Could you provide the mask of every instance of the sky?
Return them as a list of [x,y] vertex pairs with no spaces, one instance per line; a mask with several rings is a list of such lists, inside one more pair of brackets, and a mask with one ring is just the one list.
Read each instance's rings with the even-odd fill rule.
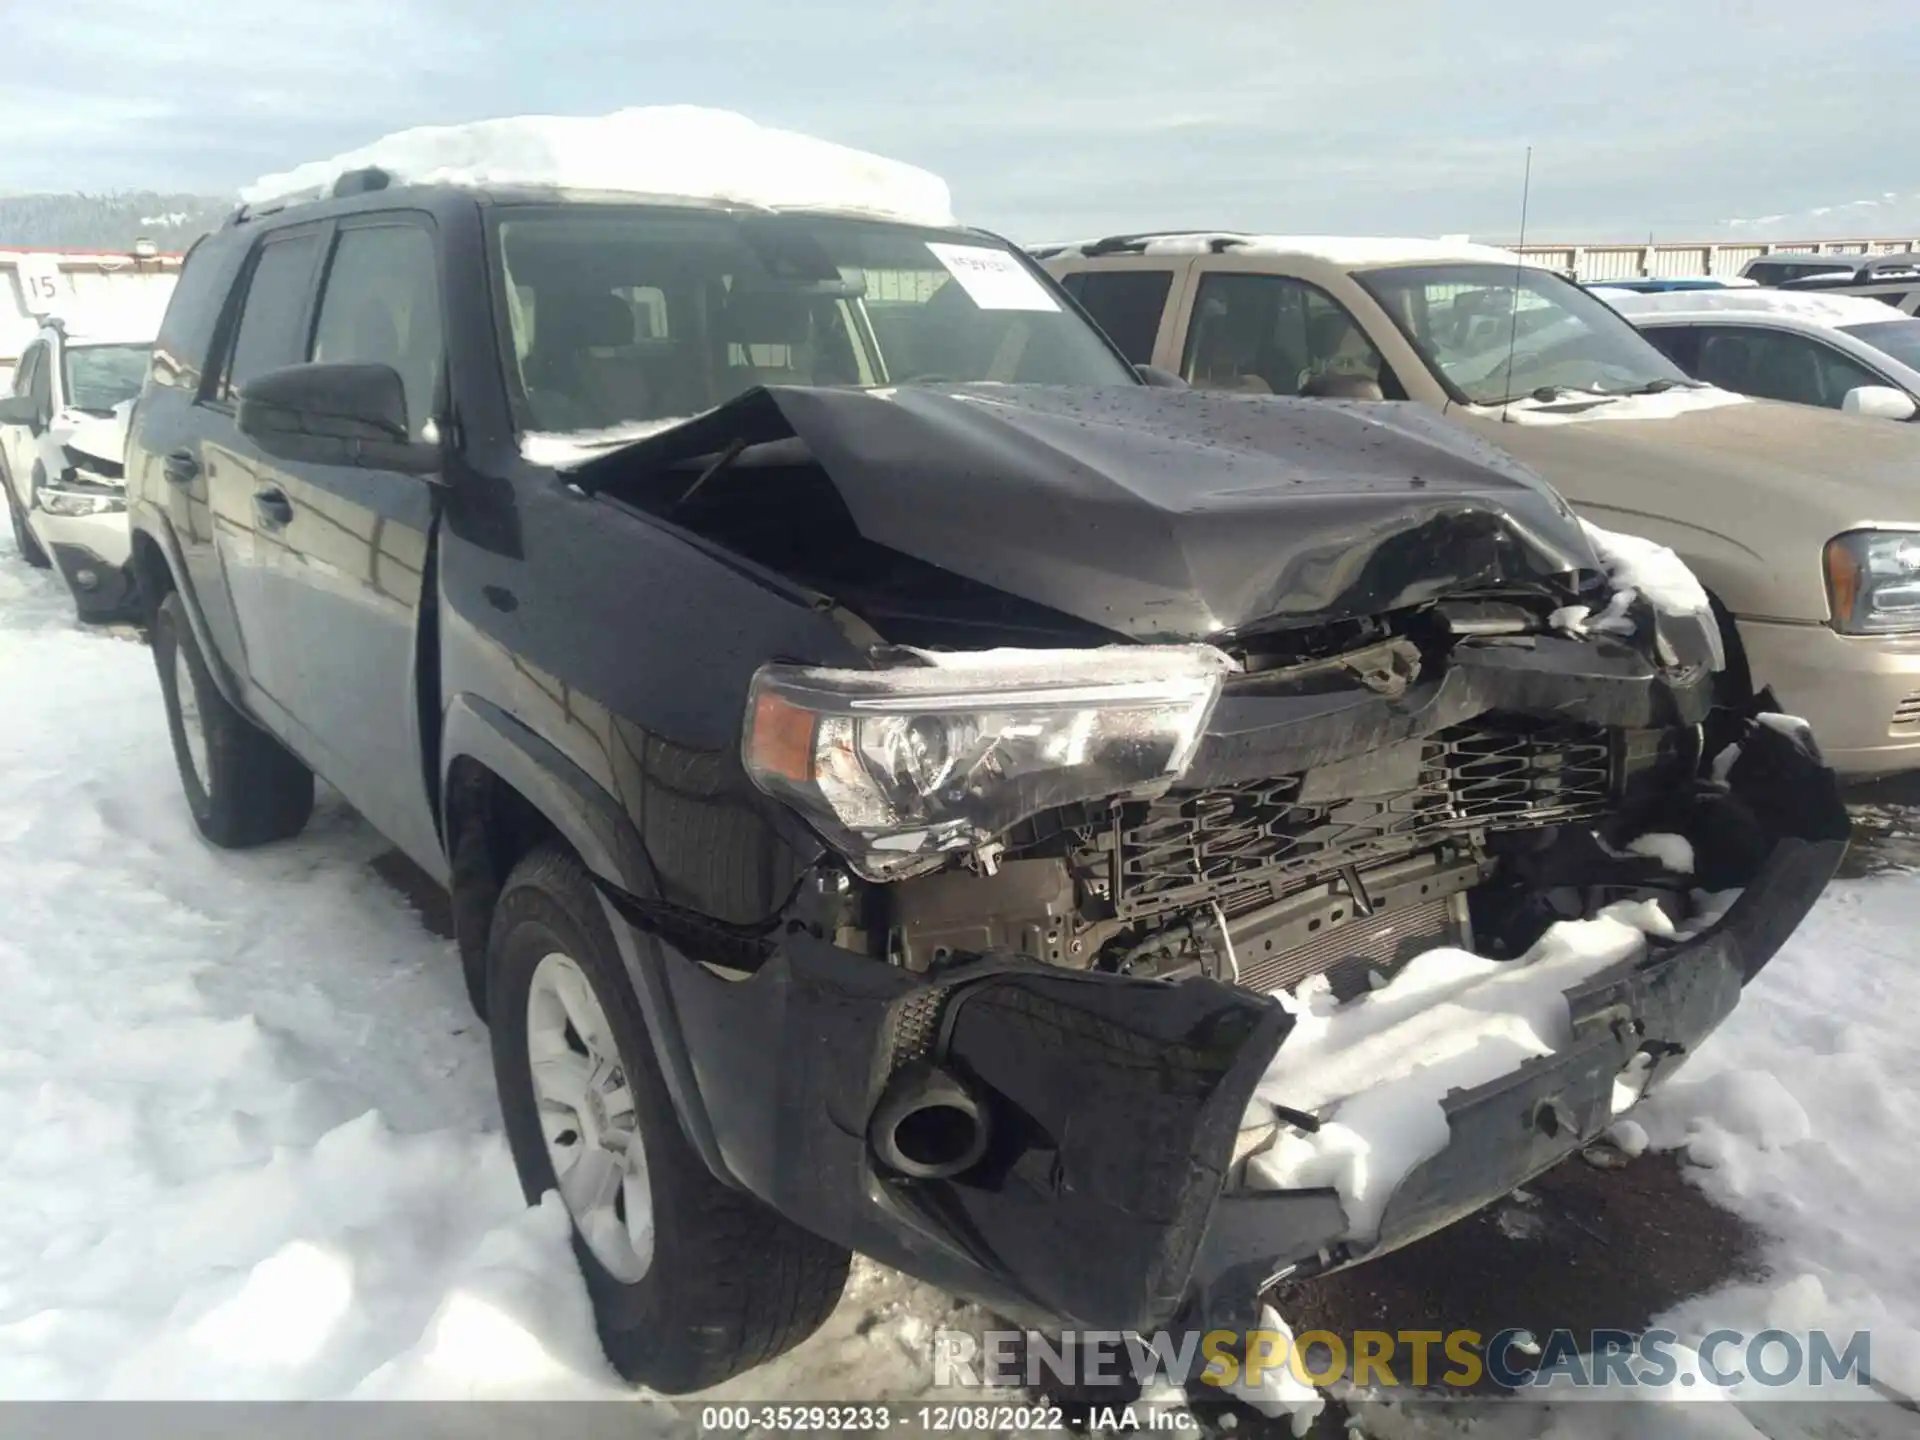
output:
[[0,133],[32,140],[0,147],[0,191],[172,190],[225,195],[260,175],[353,148],[392,130],[519,113],[596,114],[636,104],[709,104],[923,165],[949,180],[962,217],[1028,243],[1140,229],[1199,228],[1516,237],[1528,146],[1533,148],[1528,238],[1618,240],[1886,234],[1920,231],[1920,163],[1900,121],[1920,56],[1920,5],[1910,0],[1523,0],[946,0],[698,0],[693,5],[649,0],[279,0],[66,0],[7,31],[9,83],[0,93]]

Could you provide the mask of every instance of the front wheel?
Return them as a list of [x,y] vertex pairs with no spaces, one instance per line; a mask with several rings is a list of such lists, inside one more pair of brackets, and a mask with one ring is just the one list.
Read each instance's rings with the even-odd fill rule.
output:
[[314,802],[313,774],[276,740],[230,704],[214,684],[190,626],[182,599],[177,591],[168,593],[156,609],[150,637],[180,779],[196,825],[206,839],[223,848],[245,848],[291,837],[305,826]]
[[810,1234],[746,1193],[726,1187],[712,1175],[684,1135],[649,1041],[646,1026],[591,881],[578,860],[558,848],[541,848],[516,865],[499,896],[488,937],[487,1011],[504,1126],[529,1201],[557,1188],[573,1221],[575,1247],[608,1358],[625,1378],[670,1394],[702,1389],[777,1357],[816,1330],[838,1301],[849,1269],[850,1252]]
[[0,486],[5,489],[7,505],[13,533],[21,558],[31,567],[45,569],[50,567],[50,558],[28,525],[26,514],[14,494],[9,483]]

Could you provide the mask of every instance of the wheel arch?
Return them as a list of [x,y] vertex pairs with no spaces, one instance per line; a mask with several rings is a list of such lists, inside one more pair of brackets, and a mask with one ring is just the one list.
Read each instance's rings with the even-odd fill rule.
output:
[[130,524],[130,560],[136,591],[135,605],[141,624],[150,627],[160,605],[168,594],[177,592],[211,680],[224,698],[245,716],[253,714],[239,684],[207,628],[191,583],[184,579],[185,567],[171,533],[155,531],[144,524]]
[[560,751],[505,711],[481,698],[463,694],[449,699],[442,735],[442,819],[450,863],[450,892],[456,939],[470,994],[484,1019],[487,934],[500,891],[515,864],[540,845],[550,843],[569,849],[592,875],[624,968],[637,996],[666,1084],[688,1139],[711,1171],[729,1184],[737,1183],[723,1160],[661,968],[666,963],[653,936],[637,933],[608,902],[607,891],[642,897],[653,891],[652,872],[637,832],[613,797]]

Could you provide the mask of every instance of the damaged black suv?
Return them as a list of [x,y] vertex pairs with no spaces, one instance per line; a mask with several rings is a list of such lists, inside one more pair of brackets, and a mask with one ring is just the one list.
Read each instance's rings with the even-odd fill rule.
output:
[[[670,1391],[704,1387],[794,1345],[829,1313],[856,1250],[1032,1323],[1133,1331],[1241,1316],[1274,1279],[1349,1264],[1435,1229],[1548,1167],[1611,1123],[1624,1075],[1658,1079],[1720,1021],[1818,896],[1845,845],[1845,816],[1811,739],[1760,705],[1716,709],[1712,617],[1636,594],[1552,491],[1507,458],[1413,406],[1196,394],[1136,373],[1046,276],[993,236],[868,217],[402,184],[362,171],[317,200],[244,210],[193,250],[166,319],[127,455],[136,569],[183,787],[201,833],[222,847],[273,842],[303,827],[320,774],[450,893],[468,986],[490,1026],[504,1121],[529,1196],[561,1191],[609,1355],[624,1374]],[[1248,1185],[1250,1102],[1302,1013],[1272,994],[1311,982],[1358,1006],[1422,952],[1455,945],[1516,967],[1553,923],[1653,896],[1674,924],[1568,992],[1566,1035],[1498,1080],[1446,1096],[1447,1138],[1358,1223],[1338,1185]],[[1339,1111],[1275,1105],[1264,1121],[1309,1135]],[[1634,850],[1648,831],[1686,839],[1690,867]]]

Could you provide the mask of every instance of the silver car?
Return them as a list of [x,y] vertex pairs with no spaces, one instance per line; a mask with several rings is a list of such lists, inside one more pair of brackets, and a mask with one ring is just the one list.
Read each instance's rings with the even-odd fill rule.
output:
[[1646,337],[1692,377],[1742,394],[1900,420],[1920,416],[1920,321],[1871,298],[1748,288],[1647,294],[1622,288],[1596,287],[1592,290],[1630,320]]

